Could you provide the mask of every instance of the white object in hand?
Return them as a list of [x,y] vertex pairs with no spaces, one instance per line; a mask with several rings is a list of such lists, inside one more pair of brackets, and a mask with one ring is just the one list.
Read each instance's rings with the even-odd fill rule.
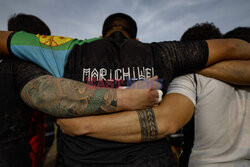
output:
[[157,90],[159,98],[158,96],[158,102],[159,104],[162,100],[163,92],[161,90]]

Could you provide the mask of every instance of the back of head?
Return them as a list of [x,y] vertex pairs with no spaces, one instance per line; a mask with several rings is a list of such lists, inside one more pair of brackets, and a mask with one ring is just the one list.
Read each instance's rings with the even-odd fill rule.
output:
[[230,31],[225,34],[224,33],[224,38],[237,38],[247,41],[249,44],[250,40],[250,27],[238,27]]
[[24,31],[35,34],[50,35],[51,33],[49,28],[48,27],[42,20],[35,16],[21,13],[19,14],[15,14],[9,18],[8,23],[8,30],[11,31]]
[[102,32],[103,37],[105,37],[107,32],[113,28],[116,28],[117,30],[121,29],[125,31],[129,34],[130,38],[131,38],[135,39],[137,34],[137,27],[136,23],[133,18],[132,18],[128,15],[121,13],[116,13],[107,17],[104,22]]
[[219,29],[212,23],[204,22],[206,23],[196,24],[184,32],[184,33],[181,38],[181,41],[196,40],[200,40],[217,39],[222,38],[222,35]]

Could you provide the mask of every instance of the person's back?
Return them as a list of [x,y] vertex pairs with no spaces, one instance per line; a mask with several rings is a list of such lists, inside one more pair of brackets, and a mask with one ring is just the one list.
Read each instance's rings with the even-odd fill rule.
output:
[[[202,166],[236,167],[234,166],[241,167],[250,166],[250,144],[249,140],[250,136],[250,112],[249,114],[250,106],[250,87],[233,86],[217,80],[201,76],[198,77],[203,80],[203,84],[197,88],[197,92],[199,92],[199,87],[206,91],[200,95],[201,101],[197,103],[197,108],[195,118],[195,122],[197,125],[195,128],[196,133],[194,147],[190,159],[189,166]],[[226,38],[238,38],[246,40],[249,42],[250,28],[242,28],[246,31],[239,31],[236,29],[226,34]],[[213,106],[210,110],[207,106]],[[206,101],[206,104],[201,104]]]
[[[186,96],[195,104],[194,125],[194,143],[188,166],[195,167],[213,167],[220,166],[231,167],[235,166],[244,167],[250,165],[249,156],[250,158],[250,142],[248,141],[250,136],[250,115],[248,111],[250,110],[250,91],[249,87],[235,87],[218,80],[197,74],[189,74],[189,75],[178,77],[170,84],[169,93],[179,93]],[[189,38],[186,40],[196,39],[190,34],[186,33],[185,38]],[[202,29],[198,27],[195,31],[196,35],[200,33],[203,34]],[[205,34],[206,38],[210,38],[210,34]],[[181,166],[186,166],[186,162],[182,162]],[[210,33],[212,32],[210,28]]]
[[[183,41],[199,40],[210,39],[217,39],[222,38],[222,35],[219,29],[212,23],[204,22],[206,23],[196,24],[185,31],[182,36],[180,40]],[[184,136],[183,137],[182,152],[180,158],[180,166],[183,167],[187,167],[189,159],[194,142],[194,126],[195,124],[194,119],[194,115],[193,115],[190,121],[184,126],[182,131]]]
[[[119,37],[117,40],[112,38],[104,38],[87,44],[83,47],[80,46],[73,49],[71,53],[78,52],[76,53],[84,52],[84,59],[89,61],[77,61],[81,63],[76,64],[73,62],[82,59],[82,54],[73,54],[68,59],[65,69],[64,77],[79,80],[98,86],[104,86],[109,88],[113,87],[124,86],[132,82],[132,79],[143,79],[154,76],[157,72],[154,68],[152,57],[152,50],[144,44],[138,41],[131,39],[123,39]],[[58,149],[58,166],[76,166],[80,164],[83,166],[94,165],[98,166],[102,165],[103,166],[122,165],[139,166],[135,162],[144,162],[152,158],[151,156],[157,155],[168,159],[168,163],[172,165],[173,161],[172,156],[167,139],[163,139],[158,141],[135,144],[112,142],[93,138],[85,136],[73,137],[60,133]],[[77,73],[80,69],[83,73]]]
[[[37,153],[43,153],[42,150],[44,146],[36,142],[38,150],[34,150],[38,152],[34,152],[31,150],[30,141],[32,133],[31,127],[34,110],[27,106],[22,100],[19,95],[20,91],[20,84],[31,79],[37,75],[35,71],[29,71],[31,67],[29,63],[26,63],[18,59],[12,59],[4,57],[0,57],[0,89],[1,93],[0,98],[1,108],[0,117],[1,121],[0,132],[0,143],[1,147],[0,152],[0,166],[41,166],[42,162],[41,155]],[[22,14],[18,14],[11,17],[8,22],[8,30],[24,30],[33,33],[44,33],[48,34],[50,32],[46,24],[42,22],[39,18],[31,15]],[[23,72],[22,76],[18,75]],[[39,139],[41,138],[36,137],[36,140]],[[43,125],[43,118],[41,122]],[[38,135],[44,135],[43,133]]]
[[[133,38],[127,39],[126,34],[122,33],[120,26],[116,21],[118,32],[115,27],[113,32],[106,32],[110,35],[104,38],[80,45],[76,45],[69,54],[64,73],[64,77],[91,83],[96,86],[115,87],[129,85],[133,79],[145,79],[157,75],[161,78],[164,78],[163,82],[166,86],[174,76],[185,72],[181,69],[188,69],[188,66],[194,68],[199,68],[198,63],[206,61],[206,57],[200,56],[200,52],[197,52],[196,58],[186,61],[184,58],[183,61],[177,62],[177,59],[193,51],[187,46],[191,45],[195,48],[203,48],[206,44],[202,43],[198,46],[194,43],[190,43],[180,46],[178,42],[168,42],[148,44],[140,42],[134,39],[135,35],[128,34]],[[61,133],[58,139],[58,157],[57,166],[101,166],[113,166],[120,166],[124,165],[131,166],[151,165],[158,166],[175,166],[172,153],[170,149],[168,139],[165,138],[160,140],[147,142],[146,138],[142,143],[137,144],[121,143],[101,140],[85,136],[72,137]],[[179,52],[175,55],[176,48],[182,48],[183,52]],[[174,57],[170,57],[167,53],[171,54]],[[149,136],[152,134],[144,134]]]
[[[53,117],[49,115],[45,115],[44,113],[34,110],[32,113],[30,132],[31,139],[30,140],[31,150],[30,156],[33,162],[33,167],[34,166],[38,166],[38,164],[41,164],[46,154],[51,146],[54,139],[54,128]],[[50,35],[51,33],[49,27],[39,18],[35,16],[27,14],[21,13],[14,15],[8,20],[8,30],[11,31],[24,31],[35,34],[39,34]]]
[[[16,32],[14,33],[2,31],[1,35],[4,41],[1,46],[3,53],[8,54],[12,53],[14,56],[37,63],[50,72],[53,76],[61,77],[65,74],[66,75],[79,80],[83,80],[85,74],[89,74],[95,77],[102,78],[107,75],[105,69],[95,68],[95,53],[100,49],[97,47],[93,48],[89,47],[93,41],[97,42],[97,39],[91,40],[81,40],[62,37],[52,36],[35,35],[23,32]],[[159,77],[163,79],[165,86],[176,76],[200,69],[207,65],[212,64],[220,60],[233,58],[238,56],[241,58],[248,58],[248,52],[241,51],[241,48],[232,49],[241,54],[235,56],[229,52],[229,43],[241,43],[244,45],[249,46],[244,42],[239,40],[233,41],[228,40],[224,41],[218,41],[214,41],[170,42],[161,42],[143,45],[148,47],[152,54],[150,58],[146,58],[153,60],[149,63],[155,68],[155,74],[159,74]],[[146,109],[137,111],[142,134],[140,138],[142,142],[157,140],[158,134],[157,126],[152,109]],[[74,155],[69,152],[70,156],[68,158],[64,153],[60,154],[66,156],[61,158],[63,162],[67,162],[69,167],[74,165],[68,163],[72,161],[76,166],[83,165],[76,162],[70,157],[79,157],[83,159],[86,155],[78,150],[86,150],[77,144],[78,154]],[[152,151],[142,158],[147,160],[141,162],[141,164],[145,164],[149,161],[153,164],[155,163],[151,161],[154,158],[162,163],[157,166],[171,166],[167,157],[163,161],[159,158],[159,154],[153,154]],[[216,42],[225,44],[227,49],[223,50],[221,57],[215,53],[211,55],[208,51],[217,46],[210,44]],[[89,99],[91,103],[96,104],[95,108],[99,109],[102,105],[92,102],[96,100],[106,98],[101,90],[97,91],[95,99]],[[129,76],[125,70],[124,72],[116,66],[116,69],[112,69],[112,80],[117,75],[121,77],[121,72]],[[90,70],[82,70],[86,67],[81,67],[84,61],[90,64],[94,69],[90,74]],[[106,163],[108,158],[115,153],[109,149],[110,154],[106,154],[103,158]],[[111,61],[105,64],[111,65],[118,60],[114,60],[113,55],[107,59]],[[66,141],[69,143],[63,144],[61,149],[67,149],[73,141]],[[139,68],[140,75],[145,75],[152,72],[146,68],[142,74]],[[123,157],[124,161],[116,164],[123,164],[130,156],[127,154]],[[106,46],[101,54],[110,51]],[[133,67],[130,67],[130,76],[133,76]],[[117,23],[117,28],[111,30],[119,31],[119,26]],[[134,57],[131,55],[129,59],[134,62]],[[89,108],[85,108],[84,112],[89,113]],[[144,152],[138,152],[138,157],[143,157],[140,155]],[[102,152],[102,149],[98,149],[98,153]],[[23,51],[22,47],[28,48]],[[138,66],[145,66],[148,64],[144,64]],[[22,39],[25,39],[25,43],[23,43]],[[8,51],[6,46],[10,46]],[[130,154],[132,158],[135,154]],[[120,44],[124,42],[119,40]],[[114,33],[110,33],[111,37]],[[112,162],[114,158],[110,158]],[[91,54],[86,55],[87,52]],[[103,64],[101,68],[105,67]],[[110,113],[106,111],[103,113]],[[94,145],[90,143],[89,146]],[[97,61],[103,61],[101,59]],[[124,69],[129,67],[123,67]],[[87,57],[90,59],[85,59]]]
[[[194,144],[189,161],[189,166],[192,167],[210,167],[223,166],[227,167],[236,166],[242,167],[250,165],[249,157],[250,147],[249,139],[250,135],[250,113],[248,112],[250,107],[250,88],[234,87],[221,81],[196,74],[197,82],[196,84],[194,80],[194,75],[190,74],[190,75],[183,76],[176,78],[170,86],[170,93],[173,89],[176,94],[178,92],[186,96],[196,104],[194,118],[195,123],[194,134]],[[178,85],[179,89],[175,89],[175,85]],[[197,95],[197,103],[196,100],[196,93]]]
[[194,167],[196,166],[231,167],[235,166],[240,167],[250,166],[249,157],[250,159],[250,144],[249,140],[250,136],[250,112],[249,114],[250,106],[250,88],[234,87],[221,81],[197,75],[197,92],[198,100],[195,112],[195,137],[194,144],[188,165]]
[[31,163],[29,156],[29,132],[31,116],[31,109],[25,105],[19,96],[17,88],[15,84],[17,79],[14,72],[16,70],[16,64],[22,62],[19,60],[13,60],[1,58],[0,61],[0,90],[1,94],[0,99],[1,106],[0,113],[0,147],[1,147],[0,152],[0,166],[29,166]]

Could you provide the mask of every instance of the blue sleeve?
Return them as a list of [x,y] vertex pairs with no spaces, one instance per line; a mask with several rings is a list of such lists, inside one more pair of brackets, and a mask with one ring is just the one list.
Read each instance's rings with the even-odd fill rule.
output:
[[74,44],[79,43],[78,40],[76,40],[69,38],[54,36],[50,36],[38,35],[30,34],[22,31],[20,32],[16,32],[12,37],[10,41],[10,49],[11,53],[20,58],[24,60],[30,61],[42,67],[56,77],[63,77],[64,71],[64,66],[67,62],[67,58]]

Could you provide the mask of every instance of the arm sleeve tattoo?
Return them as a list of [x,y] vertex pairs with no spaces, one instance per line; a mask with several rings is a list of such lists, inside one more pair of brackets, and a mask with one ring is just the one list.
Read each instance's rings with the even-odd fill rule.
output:
[[117,94],[116,90],[112,89],[108,89],[90,88],[84,83],[63,78],[56,78],[52,76],[46,75],[32,80],[25,85],[21,91],[21,95],[23,99],[28,105],[45,113],[51,115],[58,117],[69,117],[84,116],[105,113],[112,112],[116,111],[117,103]]
[[149,141],[156,140],[158,135],[158,129],[155,116],[154,111],[151,107],[150,109],[141,110],[137,110],[137,114],[138,116],[141,129],[141,141],[144,142]]

